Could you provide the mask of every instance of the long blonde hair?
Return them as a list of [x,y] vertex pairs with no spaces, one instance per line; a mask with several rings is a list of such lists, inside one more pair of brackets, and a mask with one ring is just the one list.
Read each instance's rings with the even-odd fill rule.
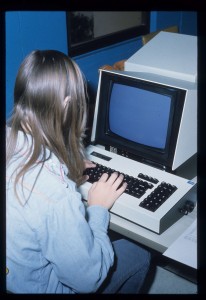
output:
[[[7,142],[6,154],[7,164],[11,159],[16,151],[18,131],[23,131],[26,140],[26,132],[30,133],[32,137],[32,144],[25,165],[18,170],[15,180],[15,191],[18,182],[31,167],[35,165],[43,149],[43,157],[41,162],[47,161],[46,152],[46,148],[56,155],[62,163],[66,165],[69,171],[68,176],[79,185],[82,181],[82,176],[84,168],[84,152],[83,141],[87,118],[87,96],[85,80],[77,64],[67,56],[61,52],[53,50],[37,50],[32,52],[25,58],[20,67],[16,79],[14,93],[14,107],[13,112],[8,124],[10,128],[10,133]],[[64,99],[69,96],[70,101],[65,105]]]

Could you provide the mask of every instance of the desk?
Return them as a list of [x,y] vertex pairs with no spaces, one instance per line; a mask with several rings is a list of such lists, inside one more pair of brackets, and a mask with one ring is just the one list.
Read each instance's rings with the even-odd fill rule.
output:
[[[197,284],[197,270],[186,265],[182,264],[175,260],[175,258],[171,259],[166,257],[162,255],[183,232],[196,220],[197,216],[197,204],[193,211],[187,215],[184,216],[175,223],[169,228],[160,235],[140,226],[137,225],[118,216],[111,213],[110,229],[147,247],[156,251],[159,253],[158,257],[156,256],[156,264],[165,269],[196,284]],[[195,188],[191,194],[189,198],[195,200],[197,197],[197,192]]]
[[188,215],[184,216],[164,232],[160,235],[152,232],[120,217],[113,214],[111,214],[110,229],[123,235],[142,244],[155,250],[161,253],[165,252],[170,245],[192,224],[196,217],[197,213],[197,207]]
[[[187,215],[184,216],[180,219],[164,232],[160,235],[124,219],[116,215],[112,214],[111,215],[110,225],[110,229],[123,235],[146,246],[155,250],[161,253],[165,252],[170,245],[190,226],[197,217],[197,204],[193,211]],[[197,195],[196,188],[190,193],[190,199],[196,199]]]

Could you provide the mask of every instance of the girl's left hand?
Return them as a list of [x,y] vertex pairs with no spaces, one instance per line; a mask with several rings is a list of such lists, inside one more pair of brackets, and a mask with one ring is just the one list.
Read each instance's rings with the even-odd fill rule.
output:
[[[89,160],[84,159],[86,160],[84,160],[85,165],[85,169],[90,168],[95,168],[96,166],[97,165],[93,163]],[[82,180],[83,182],[82,183],[86,182],[89,178],[89,176],[88,175],[84,175]]]
[[89,168],[93,168],[96,167],[96,164],[93,163],[89,160],[84,160],[85,165],[85,169]]

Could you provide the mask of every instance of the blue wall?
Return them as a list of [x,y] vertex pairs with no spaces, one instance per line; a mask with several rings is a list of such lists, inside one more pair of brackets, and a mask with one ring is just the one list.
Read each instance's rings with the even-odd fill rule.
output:
[[181,12],[183,11],[172,11],[174,12],[168,11],[161,11],[157,12],[153,12],[152,14],[150,30],[152,31],[159,30],[163,28],[175,25],[178,25],[180,33],[184,34],[193,35],[197,35],[197,12],[193,11]]
[[[21,62],[28,53],[35,49],[55,49],[68,54],[67,44],[66,15],[65,11],[38,11],[34,12],[28,11],[15,11],[6,13],[6,117],[8,117],[13,107],[13,91],[16,74]],[[140,37],[111,46],[100,49],[78,57],[73,58],[79,65],[86,77],[92,95],[95,96],[98,80],[98,68],[106,64],[112,65],[116,61],[128,58],[138,50],[142,46]],[[196,12],[183,12],[179,11],[173,12],[160,11],[156,12],[151,12],[150,23],[150,31],[158,30],[170,26],[175,25],[179,26],[180,33],[186,34],[197,35],[197,21]]]
[[67,53],[67,44],[66,23],[65,12],[15,12],[6,12],[6,117],[8,117],[13,105],[13,91],[15,79],[19,66],[25,56],[33,50],[38,49],[55,49]]

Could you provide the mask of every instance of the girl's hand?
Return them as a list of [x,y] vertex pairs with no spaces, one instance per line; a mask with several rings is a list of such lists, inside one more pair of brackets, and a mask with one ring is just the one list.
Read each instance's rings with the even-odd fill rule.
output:
[[[95,168],[96,166],[97,165],[88,160],[84,160],[85,168],[85,169],[90,168]],[[89,176],[88,175],[84,175],[82,178],[82,180],[81,184],[85,183],[89,178]]]
[[96,167],[96,164],[93,163],[89,160],[84,160],[85,165],[85,169],[89,168],[93,168]]
[[[108,174],[104,173],[98,181],[94,183],[93,184],[88,193],[88,205],[99,205],[109,209],[113,206],[114,203],[125,190],[127,185],[127,183],[123,183],[122,186],[121,184],[124,178],[120,173],[119,177],[117,172],[113,172],[109,178],[108,179]],[[122,187],[118,188],[120,186]]]

